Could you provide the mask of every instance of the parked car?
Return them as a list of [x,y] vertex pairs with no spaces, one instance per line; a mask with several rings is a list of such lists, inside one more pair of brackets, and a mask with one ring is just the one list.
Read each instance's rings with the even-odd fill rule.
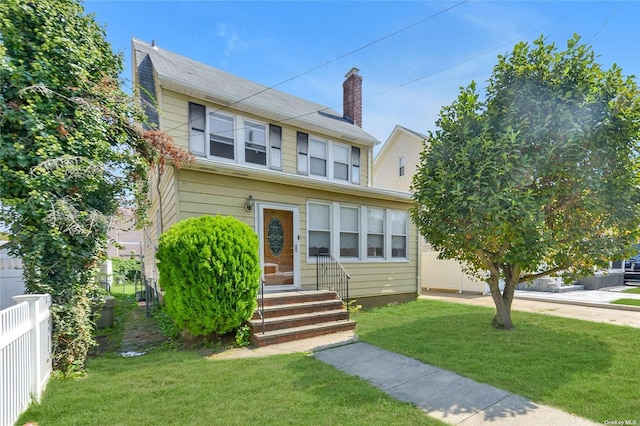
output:
[[625,271],[640,271],[640,254],[637,255],[625,261]]

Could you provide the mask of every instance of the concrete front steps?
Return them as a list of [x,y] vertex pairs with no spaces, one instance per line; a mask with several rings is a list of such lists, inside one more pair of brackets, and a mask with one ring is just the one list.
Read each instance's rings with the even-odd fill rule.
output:
[[318,291],[293,291],[273,293],[264,293],[264,334],[259,312],[257,310],[249,323],[252,334],[251,339],[253,344],[258,347],[298,340],[344,331],[355,329],[356,323],[349,319],[348,312],[335,292],[322,290]]

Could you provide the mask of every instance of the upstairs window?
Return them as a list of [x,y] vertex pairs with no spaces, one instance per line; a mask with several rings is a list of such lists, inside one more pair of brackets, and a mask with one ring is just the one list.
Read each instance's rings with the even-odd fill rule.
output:
[[270,131],[269,137],[270,149],[270,167],[273,169],[282,170],[282,146],[282,128],[279,126],[271,124],[269,127]]
[[209,115],[209,127],[210,131],[209,135],[210,155],[215,157],[219,157],[233,160],[235,159],[234,118],[230,116],[223,115],[218,113],[211,112]]
[[352,176],[351,181],[355,184],[360,184],[360,148],[352,147],[351,150],[351,164]]
[[333,175],[334,179],[346,181],[350,180],[349,179],[349,147],[343,145],[333,144]]
[[310,145],[309,152],[309,171],[311,175],[327,177],[327,146],[326,142],[318,139],[310,138],[309,145]]
[[298,173],[306,175],[308,174],[308,134],[300,132],[297,132],[297,161]]
[[189,144],[191,153],[198,156],[220,159],[253,166],[264,167],[280,170],[282,169],[282,131],[281,127],[264,123],[234,115],[220,113],[216,111],[208,111],[204,105],[189,102],[188,106],[189,114]]
[[405,158],[403,157],[399,157],[399,167],[398,172],[400,177],[404,176],[405,174]]
[[297,168],[298,174],[316,176],[338,181],[353,182],[351,183],[360,184],[360,148],[355,147],[317,138],[302,132],[297,132]]
[[255,123],[244,119],[244,147],[245,162],[266,166],[267,165],[266,130],[266,126],[263,124]]
[[205,145],[206,123],[206,108],[202,105],[191,103],[189,103],[189,118],[190,140],[190,151],[195,155],[202,156],[206,156]]

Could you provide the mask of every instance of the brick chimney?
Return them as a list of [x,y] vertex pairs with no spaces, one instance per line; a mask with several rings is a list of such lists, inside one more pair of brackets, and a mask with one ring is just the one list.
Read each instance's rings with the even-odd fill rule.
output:
[[358,75],[359,69],[354,67],[345,76],[345,80],[343,84],[343,117],[352,122],[359,127],[362,127],[362,77]]

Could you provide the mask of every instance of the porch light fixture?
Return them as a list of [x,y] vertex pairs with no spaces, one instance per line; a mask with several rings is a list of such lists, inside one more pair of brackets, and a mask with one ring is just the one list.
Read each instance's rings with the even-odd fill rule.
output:
[[254,203],[255,204],[253,197],[250,194],[246,200],[246,202],[244,208],[247,212],[252,212],[254,207]]

